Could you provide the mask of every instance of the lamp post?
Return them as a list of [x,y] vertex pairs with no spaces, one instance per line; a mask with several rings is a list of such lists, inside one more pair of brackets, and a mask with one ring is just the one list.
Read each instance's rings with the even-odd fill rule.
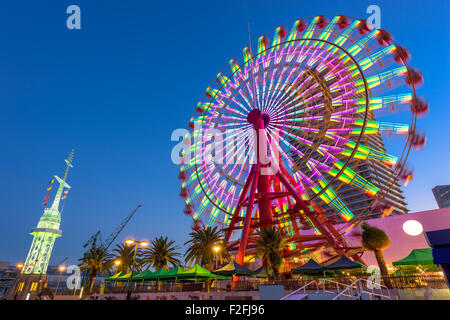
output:
[[[119,272],[119,265],[121,264],[121,260],[117,259],[114,261],[116,276]],[[116,284],[117,281],[114,281],[112,287],[115,288]]]
[[118,270],[120,263],[121,265],[121,260],[118,259],[114,261],[114,264],[116,268],[116,273],[120,272],[119,271],[119,268]]
[[215,262],[214,265],[215,265],[214,269],[217,269],[218,265],[217,264],[217,256],[221,249],[221,246],[219,245],[214,245],[213,248],[214,254],[215,252],[214,257]]
[[16,266],[17,270],[18,269],[16,277],[16,285],[14,286],[15,290],[14,298],[12,299],[16,300],[19,289],[19,288],[21,281],[23,273],[22,271],[24,266],[24,264],[20,263],[19,262]]
[[138,245],[141,245],[141,247],[145,247],[149,245],[149,242],[147,241],[136,241],[132,239],[127,239],[125,242],[126,245],[130,246],[134,244],[135,245],[133,258],[131,274],[129,279],[128,282],[128,287],[127,298],[125,299],[130,300],[131,298],[131,288],[133,277],[133,275],[135,267],[135,263]]
[[60,271],[60,275],[58,280],[57,285],[55,292],[55,297],[57,294],[60,282],[62,278],[62,273],[66,270],[66,266],[62,265],[60,266],[59,266],[58,270]]

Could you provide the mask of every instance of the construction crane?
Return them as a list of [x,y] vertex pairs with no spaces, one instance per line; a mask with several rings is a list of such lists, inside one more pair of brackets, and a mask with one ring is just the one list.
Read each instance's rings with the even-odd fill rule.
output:
[[68,260],[68,257],[66,257],[56,265],[60,266],[66,261]]
[[138,205],[133,211],[129,213],[129,214],[116,229],[112,232],[103,245],[105,251],[108,249],[118,236],[128,223],[137,211],[141,206],[142,205]]
[[98,238],[99,239],[101,244],[100,234],[100,230],[99,230],[92,236],[90,238],[83,246],[83,248],[85,248],[89,245],[91,245],[91,248],[95,248],[97,243]]
[[[106,240],[105,243],[102,243],[101,236],[101,232],[100,230],[90,237],[90,238],[82,247],[85,248],[90,245],[92,249],[98,247],[103,247],[105,251],[109,248],[134,215],[141,206],[142,205],[138,205],[134,210],[130,212],[127,216],[121,223],[110,235]],[[83,275],[81,282],[84,286],[87,282],[89,274],[89,270],[84,270]]]
[[111,245],[115,240],[131,219],[137,211],[141,206],[142,205],[138,205],[134,210],[130,212],[127,216],[120,224],[109,236],[105,241],[106,242],[102,243],[101,236],[101,232],[100,230],[90,237],[90,239],[83,245],[83,249],[90,245],[92,247],[90,248],[101,247],[106,251]]

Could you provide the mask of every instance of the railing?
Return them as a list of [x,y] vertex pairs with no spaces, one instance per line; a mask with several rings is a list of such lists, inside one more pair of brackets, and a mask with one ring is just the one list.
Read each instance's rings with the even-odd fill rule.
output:
[[[270,284],[283,285],[286,291],[293,291],[308,285],[314,290],[316,286],[311,284],[314,280],[322,292],[341,292],[346,289],[349,285],[354,283],[358,278],[367,283],[371,282],[367,275],[360,276],[344,276],[329,278],[318,278],[305,277],[294,279],[279,280],[267,279],[255,279],[236,281],[232,284],[230,280],[211,281],[210,292],[251,291],[258,291],[260,285],[266,285]],[[424,274],[408,274],[388,277],[387,280],[380,277],[379,281],[383,288],[388,287],[395,289],[399,289],[420,288],[427,287],[435,289],[443,289],[448,288],[444,276],[436,273],[426,273]],[[149,283],[135,282],[132,291],[137,293],[154,292],[203,292],[207,291],[207,287],[204,282],[184,283],[160,283],[159,290],[156,283]],[[118,293],[126,293],[128,290],[128,282],[119,282],[115,284],[111,283],[106,283],[103,293],[107,294]],[[58,295],[79,295],[81,290],[69,290],[61,285],[58,290]],[[93,293],[100,293],[100,286],[95,285],[93,289]],[[89,289],[84,287],[84,294],[88,294]],[[386,285],[388,281],[390,285]]]
[[306,294],[306,289],[314,284],[316,287],[316,293],[318,293],[320,289],[316,281],[312,281],[301,287],[296,290],[295,290],[282,298],[279,300],[286,300],[291,296],[298,293],[303,290],[303,293]]
[[[363,293],[370,294],[371,298],[375,297],[379,299],[392,299],[388,288],[385,286],[379,284],[375,284],[372,282],[365,279],[358,279],[349,285],[348,285],[346,289],[336,295],[332,300],[338,300],[343,297],[347,297],[353,300],[360,299]],[[363,289],[363,282],[370,290],[370,291]],[[386,291],[387,295],[383,293],[383,287]],[[377,288],[380,292],[373,291]]]
[[[339,293],[343,290],[344,290],[349,286],[345,283],[343,283],[336,281],[324,278],[319,280],[322,284],[322,287],[323,293]],[[335,289],[335,291],[330,290],[332,289]]]

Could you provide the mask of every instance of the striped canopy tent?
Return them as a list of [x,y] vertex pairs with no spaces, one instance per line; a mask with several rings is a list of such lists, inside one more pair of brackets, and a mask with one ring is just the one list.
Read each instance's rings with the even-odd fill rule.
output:
[[[131,274],[132,274],[131,271],[122,276],[118,277],[117,277],[115,281],[121,282],[122,281],[126,281],[130,280]],[[140,273],[136,271],[134,271],[133,274],[133,278]]]
[[432,249],[430,248],[426,248],[422,249],[415,249],[411,251],[409,255],[402,259],[391,263],[395,266],[412,266],[425,265],[423,266],[430,265],[434,265],[433,260]]
[[116,274],[105,279],[104,281],[117,281],[117,277],[118,278],[125,275],[127,273],[123,272],[120,272]]

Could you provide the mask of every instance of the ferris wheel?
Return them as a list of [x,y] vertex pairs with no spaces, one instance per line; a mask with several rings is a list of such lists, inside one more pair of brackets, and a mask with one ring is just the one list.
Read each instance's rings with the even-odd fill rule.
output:
[[[253,234],[260,228],[275,225],[284,230],[290,244],[286,257],[329,247],[338,255],[350,255],[359,260],[358,250],[348,245],[345,235],[379,204],[383,205],[384,197],[398,180],[408,182],[414,173],[405,165],[411,149],[425,145],[425,136],[416,129],[417,117],[428,112],[428,103],[416,94],[416,88],[423,80],[420,71],[409,66],[410,55],[407,49],[396,44],[389,32],[369,27],[366,21],[342,16],[318,16],[294,21],[258,38],[234,57],[207,88],[196,108],[188,126],[192,133],[185,140],[189,150],[182,154],[184,161],[180,169],[181,195],[186,201],[185,214],[192,216],[195,229],[217,225],[224,230],[224,240],[230,251],[237,251],[237,261],[242,264],[245,255],[254,251]],[[371,204],[356,216],[342,199],[342,185],[352,185],[373,199]],[[359,161],[378,163],[390,168],[382,188],[365,179],[357,165]],[[371,135],[395,140],[397,147],[394,153],[368,144]],[[338,226],[332,223],[324,213],[323,206],[331,207],[343,223]]]

